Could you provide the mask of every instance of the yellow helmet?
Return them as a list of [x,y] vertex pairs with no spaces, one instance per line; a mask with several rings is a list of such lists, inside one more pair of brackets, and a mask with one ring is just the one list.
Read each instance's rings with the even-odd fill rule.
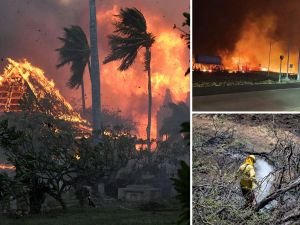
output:
[[252,159],[255,164],[256,160],[256,159],[254,155],[250,155],[247,157]]

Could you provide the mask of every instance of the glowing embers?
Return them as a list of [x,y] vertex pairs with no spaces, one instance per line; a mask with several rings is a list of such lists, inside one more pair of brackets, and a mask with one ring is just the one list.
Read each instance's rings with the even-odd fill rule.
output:
[[254,71],[268,71],[268,68],[264,67],[260,64],[257,64],[257,65],[251,61],[248,57],[237,57],[233,56],[232,58],[231,56],[231,60],[224,60],[225,64],[225,69],[229,71],[229,73],[233,73],[240,72],[242,73]]
[[5,164],[0,164],[0,170],[15,170],[15,167],[13,165]]

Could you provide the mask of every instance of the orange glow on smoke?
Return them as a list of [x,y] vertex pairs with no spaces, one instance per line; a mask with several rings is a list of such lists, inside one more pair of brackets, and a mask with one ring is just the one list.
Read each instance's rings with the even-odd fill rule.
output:
[[[177,102],[181,101],[185,101],[189,92],[189,76],[185,77],[184,74],[188,66],[189,51],[184,40],[180,39],[180,34],[173,30],[173,24],[166,24],[162,19],[162,15],[157,15],[142,9],[142,11],[147,21],[148,29],[157,38],[151,50],[152,54],[151,68],[152,76],[152,95],[153,99],[152,114],[151,138],[156,138],[157,131],[156,114],[163,102],[166,90],[168,88],[171,90],[173,101]],[[117,70],[120,62],[114,62],[100,66],[101,73],[102,103],[102,107],[113,109],[120,109],[123,116],[132,118],[137,124],[137,135],[142,138],[146,138],[147,114],[148,101],[147,84],[147,74],[144,70],[144,49],[142,49],[135,62],[127,71],[121,72]],[[115,5],[109,10],[103,11],[99,10],[97,13],[98,27],[101,28],[106,27],[105,33],[109,34],[113,32],[112,19],[115,20],[114,15],[119,14],[119,7]],[[90,90],[90,83],[87,73],[86,80],[87,90]],[[106,54],[102,52],[100,61],[102,61]],[[99,45],[107,44],[107,38],[104,43],[99,41]],[[89,98],[86,104],[91,105],[91,99]]]
[[[115,15],[119,13],[120,6],[115,5],[101,9],[99,6],[97,13],[98,29],[98,40],[101,81],[101,107],[111,110],[119,111],[123,117],[131,119],[137,124],[137,131],[136,135],[141,138],[146,138],[147,114],[148,109],[147,74],[144,70],[143,60],[144,49],[143,48],[132,67],[128,70],[123,72],[118,71],[119,62],[114,62],[104,65],[102,63],[104,58],[108,53],[108,42],[107,35],[111,34],[114,28],[112,24],[116,18]],[[180,39],[180,33],[173,29],[173,18],[169,19],[164,18],[164,11],[159,9],[149,9],[141,6],[137,6],[142,12],[147,20],[148,30],[156,37],[156,41],[153,46],[152,51],[151,71],[152,73],[152,94],[153,98],[152,117],[151,138],[156,138],[157,128],[156,115],[163,102],[166,90],[170,88],[172,96],[174,102],[186,101],[189,91],[189,76],[183,76],[189,65],[189,51],[184,40]],[[76,103],[72,104],[75,108],[77,103],[79,109],[81,105],[81,96],[80,89],[71,91],[63,84],[70,76],[69,68],[63,68],[63,70],[57,70],[57,74],[51,73],[60,89],[70,102],[75,99]],[[84,79],[86,94],[86,106],[91,107],[91,84],[90,77],[87,67],[86,69]],[[43,71],[25,62],[18,65],[29,69],[29,71],[34,71],[37,77],[43,76],[43,82],[46,78]],[[55,92],[59,98],[62,97],[58,92],[53,81],[47,80],[47,88],[51,91]],[[55,61],[53,57],[43,68],[51,67],[55,68]],[[59,0],[62,4],[66,4],[72,0]],[[84,27],[88,37],[89,36],[88,25]],[[25,74],[21,73],[24,79],[28,79]],[[182,23],[184,19],[180,12],[177,17],[182,16]],[[79,120],[76,115],[72,120]],[[38,54],[45,55],[41,50]],[[81,23],[86,24],[87,20]],[[54,35],[59,36],[60,32]],[[69,104],[68,108],[72,109]],[[55,60],[57,56],[55,52]],[[57,43],[58,46],[62,43]]]
[[[284,59],[282,62],[282,72],[286,72],[287,66],[287,56],[288,48],[283,46],[282,42],[272,40],[268,35],[274,31],[276,23],[276,19],[272,16],[266,16],[258,21],[250,18],[245,22],[242,34],[239,40],[235,45],[234,51],[230,52],[219,52],[222,59],[224,65],[227,70],[235,71],[240,70],[238,71],[254,70],[267,71],[269,64],[269,60],[270,42],[271,44],[270,71],[279,72],[280,64],[280,55],[284,55]],[[290,73],[297,73],[298,69],[298,49],[291,48],[290,57],[290,64],[293,64],[293,68],[288,69]]]

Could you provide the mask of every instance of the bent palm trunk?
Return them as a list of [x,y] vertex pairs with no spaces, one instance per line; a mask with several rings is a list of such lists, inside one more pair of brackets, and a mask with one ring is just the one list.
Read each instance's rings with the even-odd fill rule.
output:
[[151,151],[151,135],[150,137],[151,131],[151,125],[152,107],[152,98],[151,81],[151,61],[151,52],[150,48],[146,48],[146,67],[148,74],[148,123],[146,131],[147,131],[147,146],[149,151]]
[[97,33],[97,32],[96,9],[95,0],[91,0],[89,1],[90,9],[90,27],[91,61],[91,65],[92,97],[92,105],[93,127],[93,131],[94,141],[101,131],[101,109],[100,88],[100,76],[99,61],[98,54]]
[[86,111],[85,98],[85,92],[84,85],[84,81],[82,80],[81,88],[82,102],[82,109],[83,115],[84,115]]

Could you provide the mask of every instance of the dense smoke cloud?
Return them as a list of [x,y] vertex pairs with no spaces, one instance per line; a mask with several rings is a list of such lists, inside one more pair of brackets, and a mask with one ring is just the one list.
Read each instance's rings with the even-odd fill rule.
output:
[[[63,44],[56,38],[63,35],[63,28],[72,25],[80,25],[89,37],[89,0],[1,0],[0,11],[2,19],[0,21],[0,60],[0,74],[6,64],[4,58],[9,57],[18,60],[26,58],[34,65],[43,69],[47,77],[54,80],[56,86],[68,100],[76,98],[80,106],[80,91],[67,89],[65,83],[69,77],[69,67],[57,69],[58,55],[54,50]],[[148,23],[148,28],[157,37],[152,51],[153,93],[153,117],[163,101],[165,90],[171,86],[172,93],[176,102],[185,100],[188,93],[188,78],[184,78],[184,73],[188,65],[188,50],[178,32],[172,29],[174,23],[181,24],[185,18],[181,14],[189,9],[188,0],[160,0],[156,1],[150,0],[96,0],[97,6],[98,34],[100,62],[102,62],[109,50],[107,37],[113,30],[112,22],[121,7],[135,7],[142,11]],[[118,62],[105,65],[100,65],[102,85],[102,107],[115,110],[119,109],[124,116],[135,119],[142,130],[144,136],[147,120],[147,80],[143,65],[143,55],[140,55],[132,68],[127,71],[121,73],[117,71]],[[87,106],[91,104],[89,75],[85,73],[85,80],[87,100]],[[155,123],[152,131],[155,132]]]
[[[287,1],[283,0],[251,0],[247,1],[235,0],[194,0],[193,5],[193,38],[194,44],[193,50],[195,55],[200,54],[217,54],[221,51],[225,51],[230,52],[234,50],[236,42],[240,39],[241,35],[247,30],[247,26],[244,25],[250,22],[258,24],[262,29],[270,23],[274,23],[273,27],[269,31],[267,35],[270,40],[279,42],[285,49],[290,41],[291,48],[299,49],[300,45],[300,29],[299,31],[300,12],[299,8],[300,4],[299,0],[291,0]],[[268,18],[267,22],[262,24],[261,21],[267,17]],[[257,37],[262,34],[256,33]]]

